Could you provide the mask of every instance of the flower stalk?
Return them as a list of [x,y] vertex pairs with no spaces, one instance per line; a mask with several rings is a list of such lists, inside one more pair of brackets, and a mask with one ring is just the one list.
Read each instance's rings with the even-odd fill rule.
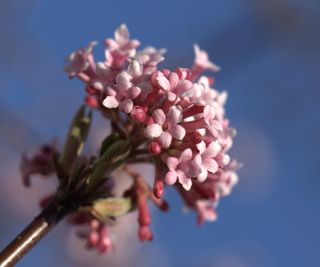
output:
[[63,200],[55,199],[46,207],[45,207],[39,215],[0,253],[0,267],[9,267],[13,266],[37,244],[46,234],[68,214],[73,212],[76,210],[76,206],[71,202],[66,199]]

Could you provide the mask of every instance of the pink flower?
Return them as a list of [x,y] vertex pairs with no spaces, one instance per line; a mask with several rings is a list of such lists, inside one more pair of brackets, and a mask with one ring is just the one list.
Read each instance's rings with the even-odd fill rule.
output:
[[222,125],[223,129],[218,138],[218,139],[220,143],[223,147],[224,151],[226,151],[230,149],[232,147],[233,143],[233,139],[236,134],[236,130],[232,128],[229,127],[229,121],[228,119],[224,119],[222,122]]
[[175,184],[178,178],[180,184],[182,185],[185,190],[189,191],[192,185],[192,181],[191,178],[196,176],[200,174],[201,170],[201,168],[195,160],[192,160],[193,155],[191,149],[185,149],[181,154],[179,158],[173,157],[168,157],[166,163],[168,167],[169,171],[165,176],[165,182],[170,185]]
[[200,225],[204,223],[204,221],[210,221],[212,222],[217,220],[217,215],[214,202],[213,202],[209,200],[197,200],[195,203],[195,208],[198,213],[198,217],[197,220]]
[[186,77],[179,77],[179,76],[176,72],[172,72],[167,75],[166,75],[162,72],[158,71],[154,73],[153,74],[152,79],[154,84],[166,92],[171,101],[175,100],[178,96],[181,96],[188,90],[193,86],[193,83],[185,78]]
[[143,69],[144,73],[151,73],[155,71],[158,64],[159,63],[164,60],[163,54],[167,53],[166,52],[166,49],[161,49],[157,50],[156,48],[152,47],[147,47],[142,50],[143,51],[138,52],[136,56],[136,60],[143,66]]
[[126,60],[130,57],[134,57],[136,52],[135,48],[137,48],[140,44],[141,43],[137,40],[130,40],[130,37],[129,32],[126,25],[122,23],[119,27],[115,32],[114,37],[114,39],[108,38],[105,42],[108,47],[105,52],[107,61],[106,62],[108,66],[111,66],[117,68],[121,68]]
[[230,194],[233,188],[238,182],[238,176],[236,172],[237,169],[241,168],[242,165],[235,161],[231,161],[226,167],[224,171],[220,173],[219,177],[215,177],[217,180],[217,190],[221,196],[226,196]]
[[217,119],[216,116],[216,112],[214,108],[208,105],[204,108],[203,115],[206,127],[215,138],[217,138],[219,135],[219,131],[220,133],[223,129],[222,126],[222,122]]
[[168,148],[171,144],[173,138],[178,140],[182,140],[186,133],[185,129],[177,123],[181,122],[182,118],[181,110],[176,106],[172,106],[169,110],[167,116],[162,109],[157,109],[153,112],[152,117],[155,123],[149,125],[145,128],[144,133],[147,138],[151,139],[158,138],[159,142],[163,148]]
[[214,221],[217,219],[217,215],[216,208],[218,204],[219,199],[215,191],[215,184],[206,181],[202,183],[195,182],[191,190],[187,191],[178,186],[177,187],[178,191],[183,199],[187,207],[193,210],[197,213],[197,221],[199,225],[203,224],[205,220],[206,221]]
[[74,52],[66,59],[69,63],[65,65],[65,72],[67,72],[71,78],[77,75],[82,72],[86,71],[90,65],[93,69],[94,67],[94,61],[93,57],[92,52],[94,46],[98,43],[94,41],[89,43],[89,44],[86,48],[82,48]]
[[89,228],[88,230],[80,231],[78,233],[78,237],[86,239],[86,247],[89,249],[96,249],[98,252],[103,253],[107,253],[113,250],[114,249],[109,233],[107,226],[101,222],[95,219],[92,219],[89,223]]
[[103,101],[103,105],[108,108],[115,108],[119,107],[120,110],[126,113],[130,113],[132,110],[134,106],[133,99],[137,98],[142,90],[138,87],[133,85],[134,84],[130,81],[133,77],[128,73],[129,72],[123,71],[117,75],[116,80],[116,87],[112,88],[111,86],[108,90],[109,97],[108,95]]
[[40,174],[44,176],[47,176],[53,173],[54,171],[53,161],[52,160],[55,149],[54,144],[52,145],[45,145],[41,146],[38,152],[30,159],[28,158],[26,154],[22,154],[22,159],[20,167],[22,174],[23,184],[26,186],[30,186],[31,182],[30,181],[30,177],[35,174]]
[[117,74],[117,73],[113,71],[111,67],[107,66],[105,62],[97,62],[95,68],[95,72],[91,74],[90,79],[90,85],[94,88],[99,91],[103,91],[114,79]]
[[188,191],[185,190],[177,186],[177,188],[183,199],[187,207],[192,209],[198,214],[197,219],[198,223],[202,224],[206,221],[215,221],[217,218],[217,214],[216,209],[219,203],[219,200],[224,196],[230,194],[232,189],[236,184],[238,180],[238,176],[235,172],[240,166],[237,162],[233,161],[227,165],[224,169],[220,169],[215,174],[209,173],[207,179],[203,182],[194,181],[192,188]]
[[226,102],[228,94],[225,90],[220,93],[214,89],[210,87],[209,77],[201,76],[197,83],[200,87],[197,88],[200,88],[198,95],[193,94],[193,98],[191,101],[195,103],[200,103],[204,105],[208,105],[214,108],[215,110],[216,117],[221,121],[224,117],[225,113],[224,106]]
[[198,182],[202,182],[206,180],[208,175],[208,172],[215,173],[218,171],[218,166],[219,168],[217,161],[214,159],[222,149],[221,145],[216,141],[212,141],[207,147],[204,141],[203,141],[196,145],[200,153],[195,156],[196,161],[200,163],[198,164],[201,165],[201,173],[197,176]]
[[219,71],[220,69],[220,67],[211,62],[207,53],[203,50],[201,50],[197,44],[194,45],[195,59],[194,64],[191,70],[192,75],[191,76],[191,80],[195,80],[203,71],[208,70],[215,71]]

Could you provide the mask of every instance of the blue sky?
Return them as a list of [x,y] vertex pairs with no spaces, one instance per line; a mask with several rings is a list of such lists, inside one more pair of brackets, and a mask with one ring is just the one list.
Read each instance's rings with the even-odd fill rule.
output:
[[[198,43],[223,70],[216,75],[216,88],[229,91],[227,114],[238,131],[232,154],[245,164],[240,173],[240,182],[233,194],[220,202],[218,222],[200,228],[196,225],[194,215],[181,213],[181,202],[172,190],[167,193],[172,205],[170,214],[154,213],[155,241],[138,248],[137,254],[129,266],[176,266],[249,267],[318,266],[320,262],[318,254],[320,245],[319,175],[320,97],[319,19],[319,1],[259,1],[241,0],[213,1],[208,0],[188,1],[97,1],[1,0],[0,7],[0,128],[1,169],[7,174],[3,180],[19,179],[7,173],[7,162],[18,165],[21,150],[29,150],[54,136],[63,137],[72,114],[84,97],[81,83],[68,80],[63,72],[63,60],[70,52],[92,40],[100,41],[113,34],[114,29],[123,22],[127,24],[133,37],[138,39],[145,45],[168,48],[164,67],[189,66],[193,59],[193,44]],[[61,241],[68,226],[61,225],[17,266],[87,266],[76,263]],[[34,215],[30,213],[16,214],[14,208],[22,208],[26,201],[8,201],[4,199],[1,216],[6,218],[0,224],[1,234],[0,245],[7,243]],[[90,266],[105,266],[100,262],[93,260]],[[7,188],[3,186],[1,199],[5,197]],[[23,190],[14,198],[24,198]],[[27,205],[37,205],[32,201]]]

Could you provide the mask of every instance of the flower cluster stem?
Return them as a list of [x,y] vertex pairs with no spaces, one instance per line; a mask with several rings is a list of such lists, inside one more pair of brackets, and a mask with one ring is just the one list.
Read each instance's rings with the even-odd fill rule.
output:
[[0,267],[9,267],[13,266],[25,255],[66,215],[74,210],[74,206],[66,201],[57,200],[53,200],[17,237],[0,253]]

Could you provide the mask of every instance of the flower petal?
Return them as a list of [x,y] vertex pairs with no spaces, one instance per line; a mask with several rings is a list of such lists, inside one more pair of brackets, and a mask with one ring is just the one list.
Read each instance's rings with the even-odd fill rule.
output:
[[195,155],[193,160],[196,165],[201,166],[202,164],[202,158],[200,154],[197,154]]
[[177,95],[172,92],[168,91],[167,94],[167,100],[171,102],[175,101],[177,99]]
[[128,96],[132,99],[133,99],[137,98],[140,94],[141,93],[141,89],[139,87],[135,86],[134,86],[130,88],[128,92]]
[[171,144],[172,140],[172,137],[170,133],[166,132],[162,132],[162,133],[159,138],[159,142],[162,148],[169,148]]
[[120,91],[125,91],[129,89],[132,85],[130,79],[131,81],[131,77],[127,72],[123,71],[119,73],[116,78],[116,82],[117,86]]
[[166,161],[167,167],[171,170],[175,170],[177,167],[179,163],[179,162],[178,158],[174,157],[168,157]]
[[102,91],[104,89],[104,85],[99,81],[94,81],[91,83],[94,88],[100,91]]
[[170,124],[175,124],[179,123],[182,119],[182,113],[180,108],[176,106],[172,106],[172,108],[171,106],[168,112],[167,119]]
[[134,59],[135,60],[132,60],[128,67],[128,71],[132,77],[136,77],[141,75],[143,71],[143,67],[141,65],[138,61]]
[[164,180],[166,184],[171,185],[175,184],[177,180],[177,173],[174,171],[170,171],[166,173]]
[[187,192],[188,191],[191,189],[192,183],[191,179],[184,174],[185,173],[181,171],[177,171],[178,178],[179,182]]
[[178,86],[179,79],[179,75],[178,77],[177,73],[173,72],[171,74],[170,72],[169,79],[169,80],[171,88],[176,88],[177,84]]
[[206,149],[206,145],[204,141],[202,141],[196,145],[198,150],[200,154],[203,154]]
[[198,200],[196,203],[196,208],[198,212],[198,221],[201,225],[204,221],[215,221],[217,218],[217,214],[215,210],[214,211],[214,206],[212,202],[207,200]]
[[174,93],[179,94],[177,95],[181,95],[191,88],[193,85],[193,83],[191,81],[187,80],[180,80],[178,83],[177,87],[174,89]]
[[188,162],[187,165],[187,170],[186,174],[191,177],[197,177],[201,172],[202,164],[202,160],[200,155],[198,153],[194,158],[194,159]]
[[121,45],[123,45],[127,43],[129,39],[129,32],[127,26],[125,24],[121,24],[115,32],[115,41]]
[[164,113],[162,109],[157,109],[153,112],[152,117],[153,119],[157,124],[162,125],[164,124],[166,119],[166,115]]
[[120,110],[126,113],[130,113],[132,110],[134,105],[132,100],[131,99],[127,99],[125,100],[122,102],[121,102],[119,106]]
[[119,101],[113,96],[108,96],[103,100],[103,104],[102,102],[103,106],[104,106],[108,108],[117,108],[119,105]]
[[218,71],[220,70],[220,67],[211,62],[209,59],[207,52],[203,50],[201,50],[197,44],[194,45],[195,59],[195,64],[202,68],[204,70],[209,69],[207,70]]
[[145,129],[144,132],[145,137],[151,139],[159,137],[162,133],[163,132],[161,126],[158,124],[154,124],[156,123],[148,125]]
[[205,122],[209,124],[211,120],[213,120],[215,117],[215,108],[214,108],[211,106],[207,105],[204,109],[203,113],[204,119],[207,121]]
[[161,75],[159,75],[156,79],[157,85],[162,89],[166,91],[168,91],[170,88],[170,84],[168,80],[165,76]]
[[179,158],[180,163],[181,162],[185,162],[188,161],[192,159],[192,151],[189,147],[188,149],[185,149],[181,154]]
[[201,183],[205,181],[207,179],[208,173],[207,169],[203,167],[201,168],[201,172],[197,177],[197,181]]
[[180,125],[173,125],[169,131],[172,136],[176,139],[178,140],[182,140],[186,134],[186,130]]
[[218,153],[222,150],[222,148],[218,141],[213,141],[213,143],[212,141],[203,153],[202,156],[205,158],[211,158],[216,157]]
[[107,66],[104,62],[97,62],[96,65],[96,73],[99,79],[103,81],[105,83],[106,81],[110,81],[111,78],[112,80],[112,72],[111,68]]
[[204,159],[203,161],[203,165],[208,171],[212,173],[216,173],[218,170],[219,169],[218,164],[214,159]]

